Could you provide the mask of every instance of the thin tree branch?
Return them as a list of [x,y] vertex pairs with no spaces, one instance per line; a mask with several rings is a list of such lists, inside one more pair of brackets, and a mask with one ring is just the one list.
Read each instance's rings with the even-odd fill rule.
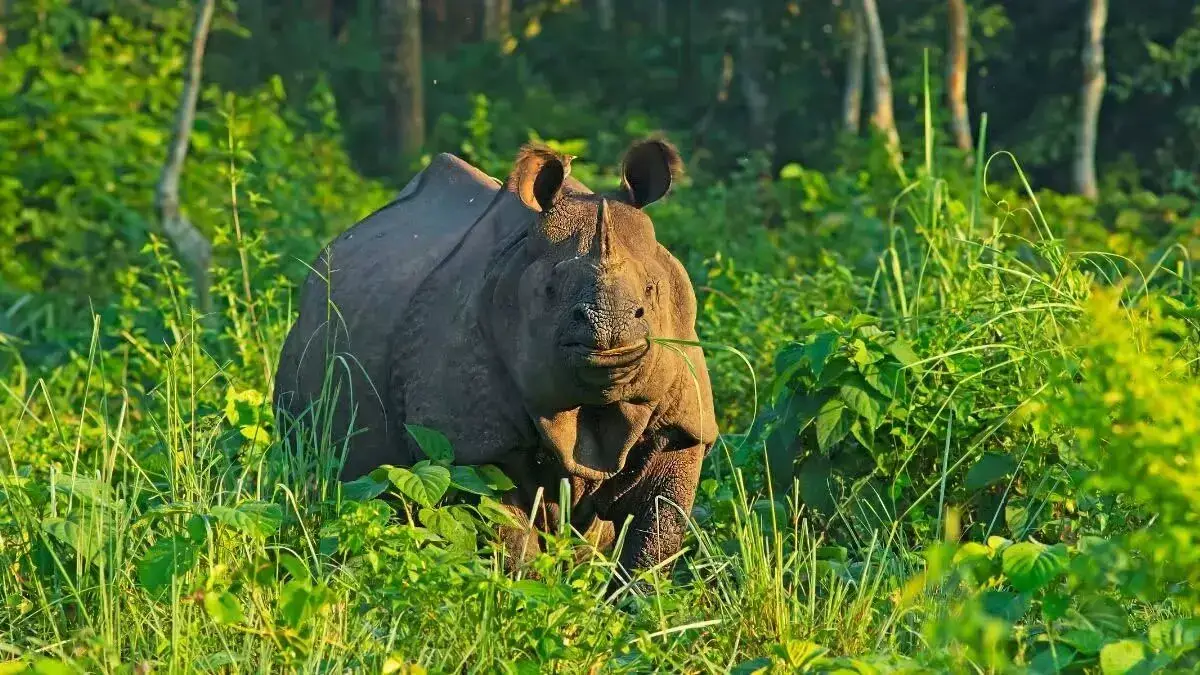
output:
[[199,310],[204,313],[211,311],[209,268],[211,260],[211,242],[181,213],[179,191],[182,172],[189,145],[202,78],[202,64],[216,0],[199,0],[188,62],[184,74],[184,84],[173,128],[168,153],[156,191],[155,201],[163,233],[172,245],[192,276]]

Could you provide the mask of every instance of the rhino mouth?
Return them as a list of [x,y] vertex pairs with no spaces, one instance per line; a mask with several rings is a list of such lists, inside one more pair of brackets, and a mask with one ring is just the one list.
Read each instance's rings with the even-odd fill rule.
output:
[[607,349],[599,349],[594,346],[576,342],[563,344],[562,347],[576,364],[585,368],[604,370],[615,370],[626,369],[636,365],[646,356],[650,349],[650,343],[647,339],[638,342]]

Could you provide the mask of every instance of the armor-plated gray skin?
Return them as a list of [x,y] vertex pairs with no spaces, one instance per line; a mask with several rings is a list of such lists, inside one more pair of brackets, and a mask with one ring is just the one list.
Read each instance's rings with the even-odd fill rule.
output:
[[656,241],[653,225],[642,209],[667,194],[683,163],[668,142],[654,138],[633,145],[624,156],[621,189],[597,195],[569,176],[570,159],[538,145],[523,148],[503,185],[452,155],[441,154],[405,187],[397,199],[342,234],[322,252],[302,290],[299,316],[284,344],[275,383],[275,405],[291,419],[302,418],[320,397],[332,402],[332,439],[342,440],[354,419],[342,479],[353,479],[382,464],[409,465],[424,457],[404,431],[405,422],[439,429],[452,441],[458,464],[499,464],[518,485],[503,498],[524,525],[500,533],[513,560],[529,559],[539,548],[528,518],[538,488],[544,488],[543,506],[531,523],[541,530],[556,524],[560,478],[570,480],[572,524],[603,548],[628,516],[633,518],[620,559],[627,569],[651,567],[678,552],[703,460],[718,435],[704,355],[695,347],[654,343],[650,337],[695,341],[696,299],[684,268]]

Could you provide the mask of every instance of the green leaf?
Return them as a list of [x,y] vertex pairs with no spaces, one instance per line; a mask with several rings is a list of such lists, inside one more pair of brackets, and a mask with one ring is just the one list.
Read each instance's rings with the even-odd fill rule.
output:
[[402,495],[419,504],[426,507],[432,507],[441,499],[449,487],[451,479],[450,471],[443,466],[431,464],[427,462],[421,462],[410,469],[396,467],[389,470],[389,478]]
[[1061,544],[1050,546],[1033,541],[1016,543],[1005,549],[1002,555],[1002,569],[1012,586],[1021,592],[1031,592],[1043,588],[1065,571],[1067,564],[1067,551],[1065,545]]
[[820,377],[829,357],[834,351],[837,345],[839,333],[831,331],[825,331],[814,336],[812,340],[804,346],[804,355],[809,365],[810,370],[814,376]]
[[1029,663],[1029,672],[1039,674],[1051,674],[1061,672],[1074,662],[1076,655],[1075,649],[1064,645],[1060,644],[1052,648],[1048,646],[1041,649]]
[[240,603],[234,595],[228,591],[221,592],[209,592],[205,594],[203,603],[206,611],[215,622],[221,625],[229,625],[242,623],[245,619]]
[[1101,650],[1099,659],[1102,673],[1106,675],[1124,675],[1132,670],[1147,657],[1147,651],[1144,643],[1134,640],[1122,640],[1105,645]]
[[902,373],[898,366],[888,361],[882,361],[861,366],[859,370],[865,381],[874,389],[889,399],[894,399],[902,377]]
[[42,529],[54,539],[70,547],[85,561],[92,562],[104,547],[105,543],[93,528],[81,528],[77,521],[73,518],[48,518],[42,521]]
[[389,485],[389,481],[377,479],[369,474],[342,484],[342,496],[344,500],[362,502],[371,500],[383,493]]
[[543,601],[548,600],[554,596],[553,590],[542,581],[530,579],[526,579],[514,582],[510,588],[511,592],[528,600]]
[[238,391],[232,387],[226,391],[225,416],[231,425],[236,426],[254,425],[258,423],[262,416],[262,410],[266,404],[266,397],[261,393],[253,389]]
[[488,464],[476,467],[476,471],[483,479],[489,488],[497,492],[506,492],[515,488],[515,484],[498,466]]
[[1154,650],[1180,654],[1200,646],[1200,618],[1179,618],[1157,622],[1149,627],[1148,634],[1149,641]]
[[452,447],[446,436],[439,431],[426,427],[406,423],[405,427],[409,434],[415,441],[425,455],[432,461],[447,464],[451,463],[454,458]]
[[185,574],[193,568],[196,559],[197,547],[189,537],[181,535],[160,538],[148,549],[137,564],[138,583],[147,591],[156,595],[169,588],[172,580]]
[[476,507],[482,517],[488,521],[500,526],[519,527],[520,523],[510,510],[500,503],[493,499],[485,496],[480,499],[480,503]]
[[742,662],[737,665],[730,671],[731,675],[763,675],[769,672],[773,663],[771,659],[764,657],[754,659]]
[[971,467],[965,477],[964,486],[968,491],[973,493],[983,488],[998,482],[1010,476],[1017,466],[1017,462],[1009,455],[988,452],[983,454]]
[[459,490],[478,495],[493,496],[495,493],[476,469],[476,467],[468,466],[450,466],[451,484]]
[[833,398],[822,405],[816,417],[816,427],[818,446],[822,451],[827,451],[830,447],[843,439],[849,431],[850,423],[846,418],[845,412],[847,408],[845,403],[841,399]]
[[452,514],[447,508],[422,508],[418,515],[421,524],[450,543],[453,548],[465,552],[473,552],[476,548],[475,532]]
[[1061,640],[1067,644],[1071,645],[1081,653],[1087,655],[1097,655],[1104,645],[1104,637],[1097,631],[1086,629],[1072,629],[1061,635]]
[[298,579],[289,582],[282,587],[279,596],[279,612],[286,624],[294,629],[298,629],[306,622],[325,604],[328,594],[327,589],[323,586],[311,587],[307,581]]
[[215,506],[210,509],[210,514],[220,522],[250,536],[257,538],[265,538],[277,532],[283,521],[283,511],[280,505],[266,502],[257,501],[240,503],[235,507]]
[[892,356],[904,366],[910,366],[920,360],[909,343],[901,339],[896,339],[889,344],[886,348]]
[[867,431],[872,432],[879,427],[882,405],[867,390],[865,381],[860,377],[854,377],[845,381],[839,388],[840,397],[847,407],[861,417],[868,425]]
[[992,589],[980,594],[980,603],[985,612],[992,616],[1003,620],[1010,624],[1015,623],[1023,617],[1028,611],[1030,603],[1027,596],[999,590]]

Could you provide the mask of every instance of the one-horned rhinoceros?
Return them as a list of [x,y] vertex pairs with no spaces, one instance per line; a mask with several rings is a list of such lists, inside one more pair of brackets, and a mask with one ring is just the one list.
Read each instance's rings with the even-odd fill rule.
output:
[[[406,431],[405,424],[435,428],[450,438],[458,465],[498,464],[517,485],[503,499],[523,525],[501,529],[505,549],[524,560],[539,549],[535,529],[556,525],[561,478],[571,485],[570,523],[603,548],[631,516],[620,561],[629,571],[658,564],[678,552],[702,464],[717,435],[709,378],[695,332],[696,298],[683,266],[656,239],[652,221],[642,210],[668,193],[683,163],[674,147],[664,140],[648,139],[632,145],[623,157],[620,189],[596,194],[569,175],[571,158],[537,145],[523,147],[503,185],[453,155],[440,154],[392,201],[339,236],[321,252],[302,290],[299,317],[284,343],[275,384],[275,405],[292,421],[331,401],[325,432],[346,440],[342,479],[359,477],[382,464],[411,465],[424,457]],[[528,520],[538,488],[544,488],[541,509]]]

